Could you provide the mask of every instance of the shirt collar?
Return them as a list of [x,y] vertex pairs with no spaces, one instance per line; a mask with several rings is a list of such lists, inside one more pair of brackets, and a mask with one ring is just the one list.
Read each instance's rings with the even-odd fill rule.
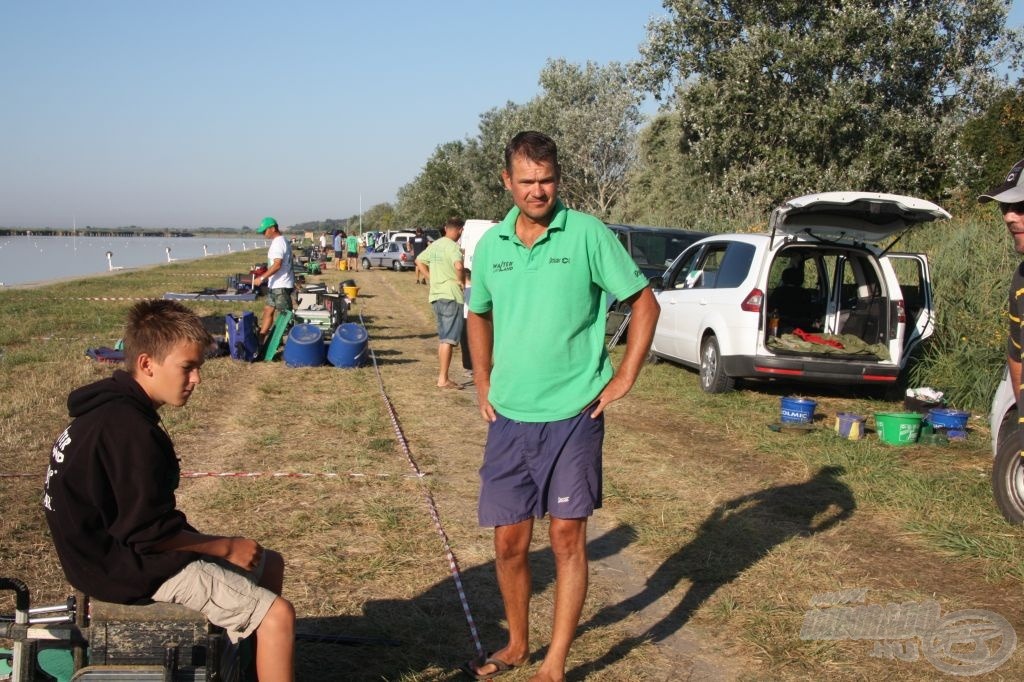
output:
[[[565,229],[568,214],[568,210],[560,199],[556,199],[553,211],[553,215],[546,232],[554,231],[561,231]],[[502,222],[500,223],[498,228],[500,236],[505,239],[510,239],[515,237],[515,228],[516,222],[521,211],[517,206],[513,206]]]

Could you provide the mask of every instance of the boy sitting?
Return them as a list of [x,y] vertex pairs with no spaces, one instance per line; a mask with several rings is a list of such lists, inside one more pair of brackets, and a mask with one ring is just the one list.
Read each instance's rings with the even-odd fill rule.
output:
[[93,598],[123,604],[173,602],[201,612],[213,623],[224,628],[233,643],[256,632],[256,668],[259,680],[292,680],[295,614],[292,604],[280,596],[285,566],[281,555],[247,538],[204,535],[195,530],[176,507],[175,494],[181,470],[172,442],[160,424],[158,408],[165,404],[184,406],[198,384],[206,350],[212,340],[197,315],[175,300],[154,300],[136,304],[129,312],[124,338],[126,371],[117,370],[112,377],[73,390],[67,398],[71,422],[54,444],[45,483],[43,505],[60,562],[70,584]]

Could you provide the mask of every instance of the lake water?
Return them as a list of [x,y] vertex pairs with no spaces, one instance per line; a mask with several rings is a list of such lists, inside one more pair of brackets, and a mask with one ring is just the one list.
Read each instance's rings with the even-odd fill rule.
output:
[[262,239],[189,237],[99,237],[16,236],[0,238],[0,286],[10,286],[106,272],[111,268],[128,268],[167,263],[169,258],[181,261],[226,254],[243,250],[253,251],[253,263],[265,261],[268,242]]

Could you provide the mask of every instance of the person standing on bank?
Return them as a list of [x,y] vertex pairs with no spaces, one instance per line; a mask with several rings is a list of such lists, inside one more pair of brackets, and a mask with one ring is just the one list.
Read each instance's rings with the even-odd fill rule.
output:
[[414,236],[410,241],[416,266],[415,270],[416,274],[416,283],[428,284],[428,279],[427,274],[424,268],[419,264],[418,259],[420,255],[427,247],[429,241],[423,232],[423,228],[417,227]]
[[262,220],[257,232],[272,239],[268,252],[268,270],[260,276],[255,277],[253,283],[254,288],[266,282],[268,289],[268,297],[263,312],[259,335],[261,345],[265,343],[273,324],[276,312],[292,311],[292,296],[295,285],[292,263],[292,252],[290,244],[281,231],[276,220],[270,216]]
[[[977,198],[979,203],[998,202],[1000,213],[1018,254],[1024,255],[1024,158],[1012,167],[1003,182]],[[1009,291],[1009,330],[1007,342],[1007,361],[1010,379],[1017,403],[1024,416],[1024,408],[1020,400],[1022,373],[1022,345],[1024,345],[1024,318],[1024,261],[1014,271]]]
[[352,233],[345,238],[345,243],[347,251],[347,265],[349,270],[354,271],[358,271],[359,259],[359,238],[356,234]]
[[[461,385],[448,379],[454,345],[458,345],[462,334],[463,319],[463,256],[458,243],[465,221],[453,216],[443,225],[444,236],[430,244],[415,260],[418,273],[421,267],[429,284],[428,299],[435,313],[439,338],[439,371],[437,382],[438,388],[461,389]],[[468,351],[463,347],[463,353]]]
[[[469,675],[483,680],[525,663],[529,659],[528,620],[531,580],[528,553],[535,519],[550,514],[549,536],[556,567],[556,586],[551,643],[533,680],[564,680],[567,655],[574,639],[587,590],[588,566],[586,543],[587,518],[601,505],[601,463],[605,408],[631,389],[647,356],[660,309],[647,280],[615,236],[598,218],[566,208],[557,197],[560,175],[555,141],[540,132],[519,132],[505,147],[504,183],[515,204],[502,222],[482,236],[474,251],[473,290],[467,322],[474,375],[481,413],[489,426],[482,467],[478,516],[481,526],[494,526],[495,565],[510,636],[506,646],[462,667]],[[633,306],[625,356],[614,372],[604,345],[605,312],[603,306],[605,292]]]

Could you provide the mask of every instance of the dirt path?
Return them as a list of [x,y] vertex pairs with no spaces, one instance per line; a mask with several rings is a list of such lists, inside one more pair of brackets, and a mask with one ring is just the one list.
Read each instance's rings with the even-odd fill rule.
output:
[[[359,275],[360,284],[374,296],[361,302],[363,313],[372,318],[368,326],[372,335],[377,321],[401,319],[408,324],[410,338],[398,340],[390,338],[375,341],[375,346],[383,350],[385,359],[397,350],[404,358],[415,359],[416,380],[422,382],[428,398],[433,396],[429,378],[436,367],[437,342],[430,308],[424,304],[408,303],[408,285],[390,272],[373,271]],[[645,650],[644,679],[730,680],[739,678],[741,666],[716,651],[699,627],[689,624]],[[596,612],[624,603],[643,592],[646,584],[645,562],[638,559],[627,546],[617,551],[601,554],[592,560],[589,611]],[[635,639],[637,644],[647,640],[649,632],[673,610],[672,595],[666,595],[634,613],[623,614],[621,641]],[[447,424],[449,435],[460,441],[476,441],[476,451],[470,448],[469,457],[478,460],[485,428],[476,421],[477,400],[472,385],[467,383],[467,389],[454,395],[460,405],[473,408],[464,429],[459,422]],[[427,432],[437,428],[411,418],[400,397],[396,400],[406,436],[414,443],[422,443]],[[608,539],[619,523],[606,512],[600,512],[591,520],[590,543],[598,546]],[[551,593],[543,593],[533,599],[531,613],[533,621],[546,624],[551,618]],[[382,370],[387,384],[408,380],[394,367],[386,364]],[[464,380],[459,352],[456,351],[450,376],[457,381]],[[455,495],[470,494],[475,502],[475,476],[467,487],[463,481]],[[534,547],[544,546],[546,539],[540,526],[535,534]],[[418,288],[411,293],[426,297],[425,288]],[[468,522],[464,515],[459,523]]]
[[[637,390],[608,410],[605,452],[605,505],[590,523],[591,585],[569,671],[570,680],[727,680],[757,678],[805,679],[834,674],[844,680],[894,675],[900,679],[928,679],[937,673],[924,662],[899,664],[872,658],[869,643],[807,644],[797,637],[812,596],[836,587],[865,588],[896,602],[937,597],[946,613],[954,608],[989,608],[1006,616],[1021,632],[1024,601],[1012,580],[985,580],[985,566],[940,556],[903,531],[898,519],[860,511],[846,489],[794,459],[760,457],[737,435],[685,412],[662,390]],[[469,652],[465,621],[419,486],[429,487],[460,564],[471,608],[486,649],[501,646],[503,615],[494,580],[491,530],[478,528],[475,516],[479,462],[487,432],[471,386],[461,391],[436,389],[437,340],[426,288],[413,284],[413,274],[377,270],[345,274],[361,286],[352,317],[363,315],[386,390],[424,479],[414,480],[381,403],[375,369],[297,373],[278,364],[228,365],[233,381],[210,381],[207,405],[233,404],[235,410],[211,410],[208,429],[174,436],[190,456],[186,467],[228,471],[254,467],[357,472],[385,477],[376,485],[368,476],[349,483],[275,485],[249,491],[208,481],[192,481],[184,496],[200,517],[219,519],[226,531],[236,523],[225,508],[247,515],[250,504],[273,521],[302,517],[279,541],[291,560],[292,597],[306,626],[334,613],[333,628],[390,632],[406,621],[402,658],[379,663],[373,651],[345,654],[353,667],[334,679],[370,679],[355,671],[377,670],[373,679],[397,679],[401,670],[417,681],[460,679],[452,670]],[[534,576],[531,628],[536,663],[550,638],[553,568],[542,522],[531,547]],[[254,433],[253,423],[266,421],[269,389],[283,374],[309,383],[308,391],[283,395],[293,409],[280,425]],[[818,495],[823,499],[812,517],[802,518],[801,505]],[[377,556],[411,560],[415,565],[394,565],[395,578]],[[288,460],[261,462],[285,443]],[[458,350],[453,359],[452,378],[464,378]],[[502,679],[526,680],[533,665]],[[368,442],[369,452],[352,446]],[[652,508],[661,516],[651,524]]]

